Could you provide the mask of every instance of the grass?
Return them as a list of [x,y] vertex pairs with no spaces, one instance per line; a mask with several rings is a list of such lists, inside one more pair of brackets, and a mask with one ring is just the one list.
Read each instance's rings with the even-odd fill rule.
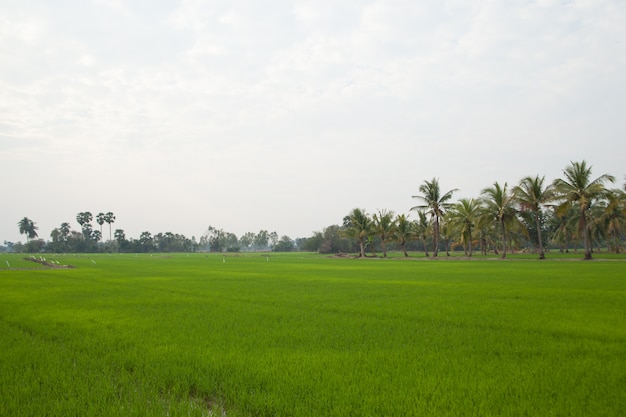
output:
[[[503,261],[405,261],[401,259],[332,259],[308,254],[227,256],[174,254],[170,255],[93,255],[59,257],[60,263],[75,265],[76,269],[0,270],[0,415],[100,416],[104,415],[195,416],[382,416],[432,415],[443,416],[519,416],[523,415],[620,416],[626,400],[626,258],[594,262],[530,261],[522,255]],[[0,262],[19,265],[19,256],[1,255]]]

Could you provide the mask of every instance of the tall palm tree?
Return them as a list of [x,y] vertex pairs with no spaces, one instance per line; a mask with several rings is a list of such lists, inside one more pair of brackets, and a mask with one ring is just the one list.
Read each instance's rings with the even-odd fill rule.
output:
[[438,253],[440,230],[440,219],[444,216],[445,212],[451,205],[448,201],[452,198],[452,194],[458,189],[454,189],[442,194],[437,177],[430,181],[426,181],[418,188],[422,195],[412,196],[412,197],[422,201],[423,204],[411,208],[411,210],[426,210],[426,213],[430,215],[433,222],[433,242],[434,246],[433,253],[433,257],[437,257]]
[[614,182],[616,178],[611,175],[604,174],[592,180],[591,173],[592,166],[588,166],[585,160],[581,162],[572,162],[563,170],[564,178],[558,178],[553,182],[558,198],[564,203],[560,206],[564,208],[572,205],[577,207],[579,211],[578,222],[578,228],[579,232],[583,237],[585,251],[584,258],[586,261],[592,259],[592,255],[591,242],[589,230],[589,211],[593,203],[605,197],[607,190],[604,185],[607,182]]
[[500,229],[502,241],[503,249],[501,257],[505,259],[507,252],[508,228],[510,224],[517,220],[516,214],[513,205],[513,196],[508,190],[506,181],[502,187],[496,180],[492,186],[482,190],[483,199],[485,210],[498,225]]
[[379,211],[373,215],[373,231],[381,238],[381,242],[383,253],[383,257],[387,258],[386,242],[390,240],[394,227],[393,211],[389,211],[384,209]]
[[105,221],[105,214],[101,212],[96,215],[96,220],[97,224],[100,226],[100,235],[102,235],[102,227]]
[[93,218],[92,212],[81,212],[77,214],[76,220],[81,227],[83,233],[83,237],[86,239],[90,237],[92,231],[92,227],[90,223]]
[[34,238],[38,237],[36,230],[39,230],[35,223],[30,218],[25,217],[19,221],[18,224],[20,234],[26,235],[27,241]]
[[345,219],[345,234],[350,237],[357,239],[359,245],[361,258],[365,258],[365,239],[371,234],[372,226],[372,221],[364,210],[355,207]]
[[403,251],[405,257],[409,256],[406,249],[406,243],[415,237],[415,233],[413,228],[412,223],[404,214],[396,216],[394,224],[393,239],[399,244]]
[[447,214],[447,217],[454,228],[459,232],[466,256],[472,257],[472,244],[473,240],[472,236],[472,232],[480,216],[481,210],[480,201],[471,198],[469,199],[463,198],[451,207]]
[[533,177],[527,176],[520,181],[519,185],[513,188],[513,194],[516,201],[520,206],[521,210],[532,213],[535,223],[538,240],[539,259],[545,259],[545,255],[543,246],[541,228],[541,216],[542,208],[555,198],[554,189],[551,185],[544,186],[545,176],[541,177],[537,176]]
[[104,221],[109,225],[110,238],[108,239],[111,240],[111,224],[114,223],[114,222],[116,218],[113,212],[107,212],[104,217]]

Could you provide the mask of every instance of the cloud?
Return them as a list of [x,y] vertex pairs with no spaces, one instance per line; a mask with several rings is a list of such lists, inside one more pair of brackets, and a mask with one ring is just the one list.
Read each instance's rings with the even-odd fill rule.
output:
[[[513,182],[534,172],[556,177],[569,160],[586,158],[600,170],[621,176],[626,98],[626,56],[623,52],[626,35],[626,7],[620,1],[532,1],[496,2],[322,1],[236,2],[195,0],[146,2],[102,0],[90,2],[17,2],[0,5],[0,157],[3,169],[21,173],[21,186],[40,184],[42,177],[92,192],[65,197],[62,203],[70,213],[117,203],[119,225],[132,216],[139,229],[162,227],[190,235],[209,225],[282,229],[279,234],[301,235],[339,219],[354,206],[404,211],[421,180],[438,176],[443,184],[473,196],[496,179]],[[21,194],[5,217],[18,219],[38,200]],[[15,232],[13,223],[0,226],[0,238]],[[178,210],[186,212],[186,221],[175,214]],[[158,207],[157,213],[146,215],[150,207]],[[256,206],[255,216],[242,220]],[[144,230],[126,230],[130,237]],[[138,199],[137,187],[146,189]],[[138,225],[149,216],[150,224]],[[12,186],[11,194],[23,193]]]

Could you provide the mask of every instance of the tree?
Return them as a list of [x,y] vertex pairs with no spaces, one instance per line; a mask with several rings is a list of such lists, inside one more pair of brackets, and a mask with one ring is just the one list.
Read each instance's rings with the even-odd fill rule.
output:
[[472,198],[470,199],[463,198],[451,207],[447,214],[447,218],[454,229],[459,232],[461,244],[463,244],[465,255],[471,257],[473,243],[472,232],[478,221],[481,213],[481,206],[479,201]]
[[97,223],[100,227],[100,234],[102,237],[102,227],[105,221],[105,214],[101,212],[96,215],[96,221]]
[[93,241],[97,243],[98,242],[102,239],[102,233],[98,230],[96,230],[92,232],[91,237],[93,240]]
[[486,212],[498,225],[500,229],[503,248],[501,257],[505,259],[507,252],[508,228],[510,224],[517,220],[515,210],[513,206],[513,196],[508,190],[506,181],[502,187],[496,180],[492,186],[482,190],[483,200]]
[[430,181],[426,181],[418,188],[422,195],[414,196],[412,197],[422,201],[423,204],[411,208],[411,210],[424,210],[431,216],[433,231],[433,242],[434,246],[433,253],[433,257],[437,257],[438,253],[440,230],[440,221],[443,217],[446,211],[452,204],[448,202],[452,197],[453,193],[458,190],[454,189],[442,194],[440,190],[439,182],[437,178],[434,178]]
[[545,259],[545,255],[542,238],[541,219],[542,208],[550,202],[554,200],[555,196],[552,185],[544,186],[545,178],[537,176],[533,177],[526,177],[521,180],[519,185],[513,188],[513,194],[516,201],[520,206],[521,210],[532,213],[537,233],[537,247],[539,254],[539,259]]
[[20,234],[26,235],[27,242],[28,241],[39,236],[36,231],[38,229],[35,222],[25,216],[24,218],[19,221],[18,224]]
[[280,238],[280,239],[277,243],[277,244],[273,246],[272,251],[277,252],[290,252],[294,250],[294,243],[292,239],[285,235]]
[[355,207],[345,219],[346,226],[344,233],[348,236],[357,239],[359,246],[361,259],[365,257],[365,240],[371,232],[372,228],[372,221],[364,210]]
[[115,240],[117,241],[118,251],[123,251],[126,247],[128,243],[126,239],[125,233],[123,229],[116,229],[114,233]]
[[423,249],[426,257],[429,257],[427,246],[427,242],[429,231],[431,228],[427,218],[427,214],[423,211],[418,211],[418,220],[413,223],[414,232],[416,237],[421,241],[423,245]]
[[89,212],[81,212],[77,214],[76,220],[81,227],[83,234],[84,239],[86,240],[91,236],[92,227],[90,223],[93,218],[92,214]]
[[555,188],[557,197],[562,203],[560,207],[565,210],[569,206],[575,206],[578,210],[578,231],[582,235],[585,249],[584,258],[586,261],[592,259],[592,252],[589,228],[589,211],[593,204],[606,196],[607,190],[604,185],[607,182],[614,182],[615,178],[608,174],[604,174],[592,180],[591,174],[592,166],[587,166],[586,160],[581,162],[571,162],[563,171],[564,178],[559,178],[554,180],[553,184]]
[[143,252],[150,252],[153,248],[153,239],[151,233],[147,231],[143,231],[139,237],[139,241]]
[[114,223],[114,222],[116,218],[113,212],[107,212],[104,216],[104,220],[109,226],[109,231],[110,233],[109,240],[111,240],[111,224]]
[[383,253],[383,257],[387,257],[386,242],[390,240],[394,227],[393,215],[394,215],[393,211],[389,211],[384,209],[377,211],[379,212],[373,215],[373,231],[380,236]]
[[619,189],[608,190],[606,197],[606,203],[603,207],[603,211],[599,219],[599,220],[606,230],[607,234],[612,237],[612,245],[615,253],[619,253],[620,246],[619,237],[623,236],[626,226],[626,193]]
[[403,214],[397,216],[394,223],[394,227],[392,235],[394,241],[398,242],[403,251],[405,257],[409,256],[406,249],[406,243],[411,240],[415,238],[415,232],[413,227],[413,223]]

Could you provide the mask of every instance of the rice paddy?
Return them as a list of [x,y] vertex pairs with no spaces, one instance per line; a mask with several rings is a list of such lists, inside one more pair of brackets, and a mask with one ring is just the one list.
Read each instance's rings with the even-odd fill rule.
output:
[[0,415],[23,416],[404,416],[413,415],[454,416],[619,416],[626,401],[626,258],[617,256],[598,261],[509,259],[505,261],[473,260],[337,259],[308,254],[246,254],[227,256],[210,254],[136,255],[66,255],[49,259],[72,269],[44,267],[13,255],[0,255]]

